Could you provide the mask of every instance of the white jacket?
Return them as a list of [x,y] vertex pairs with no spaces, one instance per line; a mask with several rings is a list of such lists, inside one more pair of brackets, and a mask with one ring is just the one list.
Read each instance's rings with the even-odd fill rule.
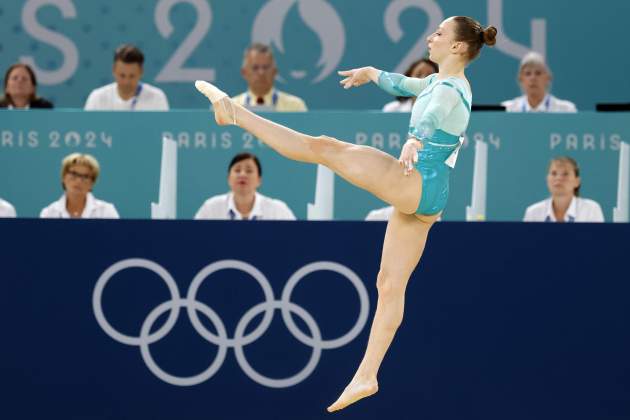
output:
[[[119,215],[113,204],[100,200],[95,198],[92,193],[88,193],[85,207],[83,213],[81,214],[81,218],[86,219],[120,219]],[[41,211],[40,216],[42,218],[69,218],[71,217],[66,208],[66,197],[64,193],[60,199],[52,203]]]
[[[592,200],[578,197],[574,197],[565,215],[564,222],[605,222],[602,210],[599,204]],[[552,208],[552,199],[550,198],[531,205],[527,209],[524,218],[524,222],[555,222],[557,221]]]
[[[198,219],[237,220],[242,220],[243,216],[237,211],[232,192],[226,194],[214,196],[206,200],[193,218]],[[253,209],[247,220],[295,220],[296,218],[288,206],[283,201],[267,197],[256,192]]]

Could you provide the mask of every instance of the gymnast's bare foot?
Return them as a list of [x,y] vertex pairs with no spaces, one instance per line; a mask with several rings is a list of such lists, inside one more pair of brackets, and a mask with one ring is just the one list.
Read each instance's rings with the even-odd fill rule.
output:
[[359,400],[374,394],[378,391],[378,384],[376,380],[357,380],[353,379],[351,383],[347,386],[337,401],[327,408],[328,413],[343,409],[349,405],[354,403]]
[[213,105],[213,107],[217,124],[222,125],[232,124],[236,125],[236,109],[237,105],[233,103],[233,102],[226,93],[222,91],[215,86],[205,81],[199,80],[195,82],[195,87],[210,100]]

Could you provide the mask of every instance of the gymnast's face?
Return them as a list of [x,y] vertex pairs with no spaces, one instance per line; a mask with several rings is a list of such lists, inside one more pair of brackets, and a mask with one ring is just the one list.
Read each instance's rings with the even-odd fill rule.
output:
[[438,64],[460,47],[461,42],[455,42],[455,29],[456,25],[455,21],[449,18],[441,23],[436,31],[427,38],[427,44],[429,51],[429,59]]
[[235,163],[231,168],[228,175],[228,184],[231,190],[236,194],[254,194],[259,186],[261,185],[261,177],[258,171],[258,167],[253,159],[249,158]]
[[576,174],[575,169],[570,163],[563,161],[553,161],[550,165],[547,177],[547,183],[549,191],[553,197],[568,196],[573,196],[576,188],[580,185],[580,178]]
[[113,75],[117,84],[119,93],[126,99],[135,95],[137,87],[143,74],[143,68],[137,63],[126,63],[118,60],[114,63],[113,70]]
[[256,50],[252,50],[248,53],[241,71],[243,78],[247,81],[249,89],[255,94],[259,96],[265,96],[273,87],[274,81],[277,74],[277,69],[273,57],[270,53],[262,53]]

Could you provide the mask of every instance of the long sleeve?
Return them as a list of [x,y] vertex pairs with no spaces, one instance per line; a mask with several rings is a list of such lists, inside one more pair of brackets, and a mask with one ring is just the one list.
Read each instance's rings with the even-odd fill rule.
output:
[[436,130],[441,127],[443,121],[462,100],[462,99],[457,89],[447,84],[440,84],[433,89],[430,101],[425,109],[415,122],[412,118],[411,125],[416,131],[415,135],[419,136],[419,138],[428,138],[432,137]]
[[388,93],[394,96],[404,96],[406,97],[417,96],[429,85],[433,75],[427,77],[422,79],[409,77],[400,74],[381,71],[378,81],[378,86]]

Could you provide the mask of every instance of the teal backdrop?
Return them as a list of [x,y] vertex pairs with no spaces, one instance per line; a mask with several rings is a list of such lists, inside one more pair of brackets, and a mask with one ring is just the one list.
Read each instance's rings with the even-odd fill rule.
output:
[[499,43],[470,68],[469,76],[473,84],[475,103],[495,103],[519,95],[516,77],[519,60],[530,49],[545,54],[554,73],[553,91],[557,96],[574,101],[580,110],[593,110],[596,102],[628,102],[630,86],[627,70],[630,66],[630,56],[624,52],[630,4],[627,0],[578,1],[562,0],[391,0],[350,1],[344,0],[242,0],[228,1],[206,0],[0,0],[0,70],[19,60],[34,63],[40,80],[39,92],[60,107],[82,107],[91,89],[111,82],[112,51],[123,42],[136,43],[146,54],[145,81],[157,85],[166,92],[173,108],[203,108],[207,103],[191,89],[190,81],[200,78],[217,81],[226,91],[235,94],[246,89],[239,72],[243,49],[254,40],[271,44],[275,50],[280,71],[278,87],[303,97],[312,109],[377,109],[391,99],[377,89],[367,88],[350,93],[338,88],[336,70],[366,65],[402,72],[411,61],[426,54],[425,39],[445,16],[470,15],[499,27]]
[[[250,151],[260,156],[263,168],[262,193],[286,201],[299,218],[306,218],[306,204],[314,199],[316,166],[291,161],[280,156],[241,129],[217,126],[208,111],[183,111],[134,113],[66,111],[0,111],[0,197],[12,202],[21,217],[37,217],[41,209],[61,195],[60,164],[63,157],[74,151],[93,154],[103,167],[94,191],[96,196],[114,203],[123,218],[149,218],[150,203],[158,201],[161,143],[163,135],[178,141],[178,218],[191,218],[207,197],[227,191],[227,166],[232,156],[241,151]],[[549,158],[567,154],[577,159],[582,169],[582,195],[601,203],[607,221],[611,221],[616,195],[620,141],[630,141],[630,117],[627,113],[603,114],[586,112],[572,115],[475,113],[467,133],[467,141],[451,178],[451,196],[444,216],[444,220],[464,220],[466,205],[470,206],[475,139],[489,143],[487,219],[499,221],[521,220],[526,206],[547,196],[545,176]],[[302,114],[266,114],[273,120],[312,135],[328,134],[353,143],[375,146],[397,157],[405,137],[409,115],[351,111],[345,112],[316,111]],[[385,205],[371,195],[336,177],[334,214],[336,219],[363,219],[369,210]]]

